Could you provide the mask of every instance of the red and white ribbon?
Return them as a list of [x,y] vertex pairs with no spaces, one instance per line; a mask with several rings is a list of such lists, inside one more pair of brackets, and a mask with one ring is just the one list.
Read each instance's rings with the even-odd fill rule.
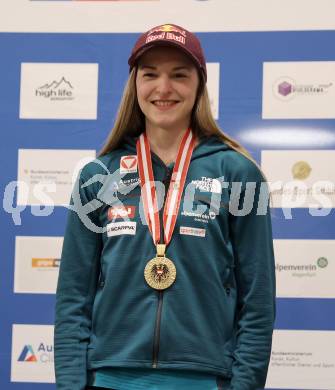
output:
[[[163,213],[164,242],[167,246],[171,240],[180,206],[181,199],[191,158],[195,144],[195,138],[191,130],[192,129],[188,129],[183,138],[180,144],[167,195]],[[157,202],[157,197],[152,166],[149,141],[145,133],[141,133],[136,145],[137,149],[139,175],[140,177],[143,203],[146,220],[155,245],[160,243],[160,225],[159,212]]]

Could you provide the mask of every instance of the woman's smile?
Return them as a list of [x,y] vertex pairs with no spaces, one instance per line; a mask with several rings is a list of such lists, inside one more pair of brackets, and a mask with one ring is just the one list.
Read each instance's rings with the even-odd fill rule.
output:
[[165,111],[175,107],[178,103],[178,101],[174,100],[156,100],[152,101],[152,104],[160,110],[163,111]]

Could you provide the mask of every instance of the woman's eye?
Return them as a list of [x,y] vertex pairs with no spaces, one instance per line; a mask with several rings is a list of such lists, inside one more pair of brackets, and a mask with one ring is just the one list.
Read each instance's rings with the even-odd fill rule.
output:
[[152,78],[156,76],[154,75],[156,74],[152,73],[148,72],[150,73],[145,73],[144,72],[143,77],[148,78]]
[[188,76],[184,73],[177,73],[173,76],[176,78],[185,78]]

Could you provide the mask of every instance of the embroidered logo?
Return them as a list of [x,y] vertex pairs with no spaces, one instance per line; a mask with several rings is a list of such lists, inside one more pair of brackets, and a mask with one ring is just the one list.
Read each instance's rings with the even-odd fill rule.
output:
[[222,186],[219,180],[214,178],[201,177],[201,180],[192,180],[192,184],[194,184],[196,188],[197,189],[201,189],[199,190],[204,191],[221,194],[222,192]]
[[136,233],[136,222],[114,222],[116,223],[111,223],[107,225],[107,236],[109,237],[121,235],[135,235]]
[[134,218],[135,214],[136,207],[134,206],[127,206],[123,205],[123,206],[110,207],[108,210],[108,220],[112,220],[120,218],[124,219],[125,218]]
[[137,156],[135,155],[127,155],[129,156],[125,156],[121,157],[120,162],[120,173],[122,174],[129,173],[133,173],[137,172]]
[[200,237],[205,237],[206,231],[206,229],[196,228],[190,227],[180,226],[180,234],[185,235],[190,235]]

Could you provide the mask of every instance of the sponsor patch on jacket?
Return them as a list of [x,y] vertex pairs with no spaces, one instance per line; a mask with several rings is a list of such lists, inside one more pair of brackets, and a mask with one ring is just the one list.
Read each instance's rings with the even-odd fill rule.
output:
[[201,237],[205,237],[206,231],[206,229],[196,228],[190,227],[180,226],[180,234],[187,235],[189,235]]
[[127,155],[129,156],[125,156],[121,157],[120,162],[120,172],[121,174],[132,173],[137,172],[137,156],[135,155]]
[[109,223],[107,226],[107,236],[109,237],[121,235],[135,235],[136,233],[136,222],[112,222],[114,223]]
[[110,207],[108,210],[108,220],[112,220],[120,218],[134,218],[135,214],[136,206],[127,206],[123,205],[125,206],[118,206]]
[[207,191],[209,192],[221,194],[222,192],[222,186],[219,180],[218,179],[205,177],[204,176],[199,180],[192,180],[192,181],[193,186],[194,184],[196,189],[200,189],[202,191]]
[[138,177],[134,178],[128,179],[121,179],[118,181],[113,181],[112,185],[112,189],[115,190],[116,190],[121,193],[125,193],[126,194],[130,192],[135,188],[140,185],[140,178]]
[[194,219],[194,221],[207,223],[211,220],[213,220],[215,219],[217,215],[213,211],[209,211],[209,213],[202,213],[194,211],[182,211],[181,215],[185,217],[190,217]]

